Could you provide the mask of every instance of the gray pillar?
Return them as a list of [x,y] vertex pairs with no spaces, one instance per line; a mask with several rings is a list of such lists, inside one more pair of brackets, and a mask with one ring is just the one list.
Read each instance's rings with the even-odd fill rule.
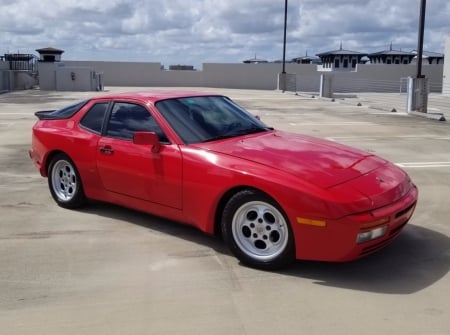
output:
[[287,73],[285,72],[283,73],[279,73],[278,76],[278,89],[282,91],[282,92],[286,91],[287,83]]
[[323,98],[333,98],[333,77],[332,75],[328,75],[322,74],[320,77],[320,97]]
[[416,112],[427,113],[428,98],[429,88],[429,83],[428,78],[423,77],[417,78],[409,77],[408,80],[407,108],[408,113],[412,112]]

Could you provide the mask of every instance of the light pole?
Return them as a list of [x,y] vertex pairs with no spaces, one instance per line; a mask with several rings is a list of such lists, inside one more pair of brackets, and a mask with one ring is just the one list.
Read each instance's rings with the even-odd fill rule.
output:
[[426,0],[421,0],[421,5],[420,14],[419,25],[418,44],[417,65],[417,78],[423,78],[422,71],[423,48],[424,34],[425,19],[426,5]]
[[286,57],[286,44],[287,26],[287,14],[288,0],[285,0],[285,4],[284,19],[284,32],[283,51],[283,56],[282,65],[283,63],[282,73],[284,74],[286,73],[285,69]]
[[427,79],[422,73],[423,48],[425,20],[426,4],[426,0],[421,0],[419,24],[417,56],[417,73],[416,78],[409,77],[407,108],[408,113],[415,113],[414,115],[423,116],[441,121],[447,121],[442,113],[427,113],[428,105],[429,84]]

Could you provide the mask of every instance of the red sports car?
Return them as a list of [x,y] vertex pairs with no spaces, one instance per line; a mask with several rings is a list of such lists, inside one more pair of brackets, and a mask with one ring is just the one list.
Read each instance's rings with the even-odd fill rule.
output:
[[208,94],[173,92],[157,92],[110,95],[86,100],[59,110],[35,112],[39,119],[33,127],[32,144],[29,154],[43,177],[47,177],[51,195],[59,206],[67,208],[78,208],[91,199],[114,203],[192,225],[207,233],[221,233],[234,255],[244,264],[263,269],[275,269],[286,265],[295,259],[331,261],[347,261],[367,255],[382,248],[398,235],[410,218],[415,208],[418,194],[417,188],[403,170],[380,157],[332,142],[307,136],[274,130],[225,96]]

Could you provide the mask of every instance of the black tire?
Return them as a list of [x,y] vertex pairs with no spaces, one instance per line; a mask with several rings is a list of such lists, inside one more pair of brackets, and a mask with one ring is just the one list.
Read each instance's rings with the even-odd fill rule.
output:
[[242,263],[255,268],[266,270],[275,270],[286,266],[293,262],[295,258],[295,248],[292,231],[288,220],[280,206],[271,198],[265,194],[256,190],[251,189],[247,189],[239,192],[232,196],[226,205],[222,214],[221,227],[223,236],[227,244],[231,251]]
[[49,165],[48,172],[48,185],[53,198],[58,205],[64,208],[73,209],[81,207],[86,204],[86,198],[84,193],[80,176],[76,167],[72,160],[65,154],[59,153],[53,157]]

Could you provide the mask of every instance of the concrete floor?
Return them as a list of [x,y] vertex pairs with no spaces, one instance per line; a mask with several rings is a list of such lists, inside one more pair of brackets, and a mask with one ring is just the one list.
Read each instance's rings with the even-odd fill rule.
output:
[[[341,102],[334,102],[272,91],[255,91],[208,89],[229,96],[261,117],[268,124],[277,128],[326,138],[370,151],[403,166],[420,188],[420,200],[412,221],[392,244],[377,254],[355,262],[339,264],[300,261],[280,272],[265,272],[243,267],[229,253],[221,240],[203,234],[189,227],[112,205],[96,203],[80,211],[65,210],[55,205],[48,190],[46,180],[40,177],[28,157],[32,124],[36,121],[33,111],[59,107],[96,93],[22,91],[0,95],[0,333],[9,335],[96,334],[351,334],[442,335],[450,333],[450,124]],[[134,88],[111,88],[110,91],[138,90]]]

